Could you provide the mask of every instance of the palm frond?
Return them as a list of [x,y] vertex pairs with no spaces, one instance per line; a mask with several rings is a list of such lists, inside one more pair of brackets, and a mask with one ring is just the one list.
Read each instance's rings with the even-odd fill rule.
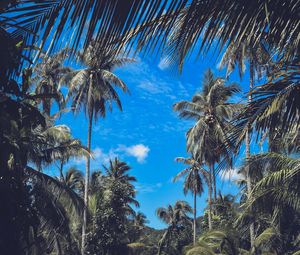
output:
[[59,196],[64,196],[69,199],[67,200],[68,204],[66,207],[73,211],[77,213],[79,217],[82,213],[84,205],[82,198],[78,196],[75,192],[67,187],[62,183],[56,179],[38,171],[34,170],[33,168],[27,167],[26,172],[29,176],[39,182],[43,183],[45,187],[53,192],[57,192],[61,195]]
[[237,128],[237,132],[232,137],[236,142],[239,145],[245,137],[245,133],[248,127],[251,126],[257,130],[257,135],[262,135],[266,132],[275,133],[279,131],[283,133],[287,133],[296,127],[292,124],[299,125],[299,109],[300,109],[298,97],[299,97],[299,60],[295,59],[292,63],[285,65],[274,73],[275,77],[265,84],[257,87],[251,92],[253,100],[247,106],[236,118],[235,125]]

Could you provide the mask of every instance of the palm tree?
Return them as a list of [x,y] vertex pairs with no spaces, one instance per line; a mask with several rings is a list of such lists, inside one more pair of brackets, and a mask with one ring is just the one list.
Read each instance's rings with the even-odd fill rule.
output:
[[105,173],[106,173],[105,177],[106,183],[103,185],[106,187],[113,187],[117,185],[121,186],[125,189],[124,192],[122,200],[124,204],[123,211],[124,209],[124,215],[129,214],[133,214],[134,216],[134,211],[131,207],[130,205],[133,204],[137,207],[139,207],[139,203],[138,202],[135,198],[136,192],[134,187],[132,183],[137,181],[135,177],[128,174],[128,171],[132,168],[125,162],[121,161],[117,158],[113,159],[115,160],[110,160],[109,163],[109,167],[103,166]]
[[[108,166],[104,166],[104,172],[103,176],[100,172],[94,172],[92,176],[90,193],[89,206],[92,218],[92,223],[89,228],[90,232],[87,248],[90,252],[92,251],[98,254],[113,254],[123,248],[124,250],[125,240],[130,240],[135,237],[133,232],[129,239],[125,234],[129,228],[131,222],[132,227],[133,220],[131,220],[136,214],[132,206],[139,207],[139,204],[135,197],[136,195],[136,190],[133,183],[137,180],[129,174],[130,167],[126,163],[116,159],[110,161]],[[142,224],[143,216],[139,215],[140,219],[139,219]],[[136,230],[137,225],[134,229]]]
[[[59,167],[60,177],[62,181],[66,180],[63,173],[64,171],[63,166],[68,162],[70,158],[88,156],[86,157],[90,156],[88,151],[86,147],[82,145],[81,141],[72,137],[70,131],[71,130],[67,127],[63,126],[61,127],[66,128],[66,135],[59,138],[55,138],[56,147],[55,145],[56,150],[51,154],[53,154],[52,158],[59,161]],[[55,134],[58,135],[58,133]]]
[[253,100],[237,118],[236,123],[239,131],[234,139],[236,139],[238,144],[240,143],[245,135],[246,129],[248,125],[255,128],[258,132],[258,135],[264,136],[266,132],[288,134],[295,129],[294,123],[298,123],[299,119],[299,103],[297,99],[299,95],[299,66],[300,59],[298,58],[289,63],[281,63],[281,67],[276,70],[266,83],[255,88],[252,93]]
[[134,243],[139,241],[140,243],[139,239],[142,235],[145,230],[145,227],[148,222],[149,224],[149,222],[146,217],[146,215],[141,212],[134,212],[134,213],[129,219],[128,225],[127,228],[128,235],[127,237],[130,244],[134,244]]
[[[270,248],[277,248],[279,254],[291,251],[296,248],[293,244],[294,237],[298,235],[299,229],[299,197],[300,197],[298,181],[299,175],[299,160],[282,154],[269,152],[268,153],[253,155],[246,164],[255,169],[259,174],[256,179],[256,182],[252,182],[253,189],[251,199],[247,199],[243,207],[244,209],[241,213],[237,221],[237,225],[241,226],[249,223],[249,217],[251,223],[251,218],[255,217],[257,235],[253,249],[259,249],[258,243],[267,241],[271,241],[273,246]],[[266,234],[270,236],[270,240],[262,237]],[[265,217],[267,220],[267,224],[263,222]],[[251,179],[255,180],[252,173]],[[277,238],[275,241],[273,237]],[[279,234],[280,238],[278,239]]]
[[55,251],[59,254],[63,254],[68,251],[78,255],[79,250],[79,246],[73,238],[74,229],[72,225],[80,223],[84,206],[82,198],[72,189],[57,179],[35,170],[29,167],[27,167],[25,171],[27,177],[32,187],[32,194],[34,197],[34,205],[39,215],[39,223],[36,228],[36,233],[33,237],[33,244],[40,254],[46,251]]
[[82,195],[83,195],[84,187],[84,178],[81,171],[77,169],[74,167],[70,167],[66,172],[64,179],[64,184],[65,182],[66,186]]
[[[121,102],[117,93],[114,88],[114,86],[121,88],[123,92],[127,92],[128,89],[125,83],[112,72],[116,67],[120,67],[134,60],[131,59],[118,57],[115,56],[115,51],[108,51],[103,48],[100,48],[100,45],[93,40],[86,51],[78,54],[78,59],[85,67],[85,68],[75,71],[71,74],[64,77],[61,83],[65,82],[69,84],[68,98],[72,98],[72,107],[74,112],[79,112],[82,106],[88,118],[88,138],[87,147],[90,152],[91,148],[91,141],[93,120],[97,120],[98,117],[105,117],[107,106],[111,112],[113,102],[115,102],[120,110],[122,110]],[[90,176],[90,157],[87,157],[86,166],[86,174],[84,198],[86,205],[88,204],[89,174]],[[86,229],[87,212],[85,208],[82,235],[82,255],[84,252]]]
[[[203,176],[207,183],[208,183],[208,174],[205,170],[201,168],[200,164],[192,158],[185,158],[179,157],[175,159],[178,162],[182,162],[185,164],[189,165],[189,167],[185,169],[178,173],[174,179],[174,181],[176,181],[184,176],[185,176],[184,186],[183,190],[185,195],[190,191],[193,194],[194,198],[194,204],[193,217],[194,215],[193,224],[193,242],[195,246],[196,240],[196,203],[197,195],[201,196],[204,190],[203,185],[203,183],[201,175]],[[209,226],[211,230],[211,211],[210,209],[209,216]]]
[[198,93],[193,96],[192,101],[183,101],[176,103],[173,107],[174,110],[179,112],[179,117],[187,119],[192,119],[196,121],[195,125],[187,132],[187,145],[188,151],[192,153],[198,162],[206,162],[210,169],[214,195],[215,200],[217,196],[216,191],[216,175],[214,167],[215,163],[220,161],[221,157],[223,156],[230,162],[229,154],[227,150],[223,149],[223,144],[227,144],[227,138],[229,131],[232,131],[233,125],[229,122],[233,115],[239,111],[241,105],[234,103],[230,103],[228,100],[239,91],[239,87],[235,84],[225,85],[223,80],[219,78],[214,78],[213,74],[209,69],[205,74],[203,82],[202,93]]
[[[297,70],[299,66],[299,60],[295,59],[293,62],[286,64],[280,64],[283,66],[275,70],[269,78],[268,82],[252,90],[252,97],[245,109],[236,120],[237,132],[234,137],[239,145],[245,136],[246,139],[247,151],[246,157],[248,160],[250,156],[249,135],[249,129],[254,127],[258,131],[257,135],[264,137],[266,134],[269,138],[269,149],[274,150],[274,144],[278,135],[283,138],[287,137],[288,133],[295,128],[293,124],[298,121],[299,104],[297,98],[299,95],[299,82],[297,82],[299,74]],[[251,181],[250,176],[248,173],[247,184],[248,193],[251,197]],[[252,247],[254,243],[254,229],[253,225],[250,229],[251,241]]]
[[[242,77],[245,71],[246,67],[245,61],[248,60],[249,62],[250,72],[250,79],[248,100],[248,104],[250,104],[252,100],[252,95],[251,93],[254,87],[254,77],[256,73],[259,79],[261,78],[264,72],[268,71],[271,58],[270,54],[262,43],[256,46],[245,43],[238,44],[232,43],[227,47],[219,64],[220,68],[226,67],[226,77],[228,77],[235,68],[237,66],[238,66],[240,77]],[[246,155],[246,161],[251,157],[250,148],[250,125],[245,135]],[[246,171],[247,192],[250,199],[252,189],[251,184],[250,170],[249,167]],[[251,246],[253,247],[255,238],[254,234],[254,224],[252,223],[250,227],[250,234]]]
[[59,83],[61,78],[65,75],[72,71],[70,68],[63,65],[65,59],[66,59],[68,52],[69,51],[65,49],[53,55],[44,55],[41,62],[36,64],[33,70],[35,75],[32,79],[32,82],[36,84],[35,89],[35,93],[38,95],[44,95],[44,97],[40,99],[42,106],[44,114],[49,117],[50,115],[51,107],[54,99],[61,110],[64,105],[64,96],[60,90]]
[[239,248],[236,241],[236,237],[232,233],[220,230],[213,230],[215,231],[210,231],[205,233],[200,237],[198,242],[196,246],[186,248],[186,255],[195,255],[193,254],[202,255],[214,255],[218,254],[231,255],[249,254],[248,251],[243,250]]
[[271,65],[271,56],[265,45],[261,41],[259,45],[250,45],[246,43],[236,44],[232,43],[228,45],[224,53],[218,66],[219,69],[226,68],[226,78],[228,78],[234,69],[237,67],[239,72],[240,77],[242,77],[246,70],[246,63],[249,62],[250,84],[250,92],[255,84],[253,84],[255,73],[260,80],[265,73],[269,73]]
[[158,255],[160,255],[162,251],[163,246],[168,244],[173,233],[178,231],[178,230],[181,226],[185,226],[188,223],[190,223],[190,219],[187,215],[193,212],[192,208],[188,205],[188,203],[184,201],[177,201],[174,206],[169,205],[168,207],[164,208],[165,207],[159,208],[157,209],[156,213],[159,218],[165,223],[168,225],[168,226],[165,232],[159,242],[158,247]]
[[113,181],[118,180],[116,181],[127,182],[135,182],[137,181],[135,177],[128,174],[128,172],[131,168],[132,167],[128,166],[126,162],[121,161],[117,158],[113,159],[115,160],[110,160],[109,163],[109,167],[103,166],[106,174],[106,177]]
[[60,162],[58,166],[59,170],[60,176],[61,181],[64,181],[63,167],[65,163],[67,163],[70,158],[74,157],[89,156],[88,150],[82,145],[80,140],[72,137],[70,128],[65,125],[58,125],[49,127],[42,131],[38,128],[35,132],[37,132],[40,139],[44,141],[44,143],[41,143],[38,147],[37,145],[34,153],[29,154],[30,160],[34,162],[37,166],[37,168],[41,171],[42,163],[49,165],[56,161]]
[[146,223],[148,223],[148,221],[146,217],[146,215],[141,212],[137,212],[134,216],[134,226],[139,228],[140,229],[144,228]]
[[[300,175],[299,160],[288,156],[276,153],[267,153],[263,154],[259,154],[251,157],[249,164],[260,164],[263,168],[263,176],[255,185],[252,192],[253,196],[250,201],[245,202],[250,210],[252,205],[262,211],[267,211],[276,207],[276,210],[282,210],[286,207],[290,207],[297,211],[299,210],[300,206],[299,200],[300,196],[300,189],[298,181],[297,181]],[[281,214],[277,212],[278,213],[273,215],[278,218]],[[274,222],[280,222],[278,219],[274,218]],[[269,204],[265,204],[267,200]]]
[[[10,220],[16,218],[16,223],[24,225],[18,227],[13,224],[9,224],[11,229],[14,233],[12,237],[7,228],[5,236],[1,231],[1,240],[6,240],[14,241],[13,246],[9,244],[1,248],[5,253],[22,254],[27,252],[44,253],[47,248],[50,252],[55,249],[65,252],[65,250],[73,245],[70,233],[69,219],[76,216],[79,223],[83,207],[83,202],[79,196],[56,179],[31,168],[28,164],[38,158],[40,164],[50,164],[51,156],[57,148],[50,138],[50,128],[46,126],[45,119],[31,101],[35,100],[24,91],[23,97],[15,101],[4,95],[1,96],[1,144],[7,149],[1,152],[1,162],[2,175],[1,190],[5,190],[9,193],[4,195],[8,198],[1,197],[1,202],[6,209],[1,216],[8,224]],[[5,181],[13,181],[13,185],[6,186]],[[14,202],[13,204],[6,202],[9,200]],[[2,221],[1,226],[7,226]],[[4,113],[9,108],[8,114]],[[60,240],[55,240],[58,236]],[[54,245],[61,246],[55,248]]]

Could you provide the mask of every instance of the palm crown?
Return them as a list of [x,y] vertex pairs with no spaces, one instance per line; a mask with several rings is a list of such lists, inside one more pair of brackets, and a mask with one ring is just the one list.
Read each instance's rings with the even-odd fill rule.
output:
[[60,90],[59,83],[62,77],[67,74],[71,72],[70,68],[63,65],[64,60],[67,56],[68,52],[67,48],[51,56],[45,55],[42,59],[42,61],[35,66],[34,69],[36,76],[31,79],[36,84],[35,93],[39,95],[45,96],[39,101],[41,101],[44,113],[48,116],[50,116],[50,112],[52,104],[54,99],[61,109],[64,105],[64,101],[65,103],[64,96]]
[[185,176],[183,193],[186,194],[190,191],[194,194],[202,195],[204,189],[203,186],[203,182],[201,176],[202,175],[205,179],[206,183],[208,180],[207,172],[203,169],[202,169],[200,165],[197,161],[192,158],[187,158],[177,157],[175,160],[178,162],[182,162],[189,165],[190,166],[186,168],[181,171],[175,176],[174,181],[176,181],[184,176]]
[[72,98],[72,107],[75,112],[79,111],[81,107],[84,107],[86,113],[93,118],[99,116],[104,117],[106,113],[106,103],[108,103],[110,112],[112,109],[112,103],[115,102],[121,111],[122,109],[120,99],[114,87],[115,86],[121,89],[125,92],[128,92],[128,88],[124,82],[112,72],[115,68],[120,67],[130,62],[133,62],[133,59],[127,58],[115,57],[115,52],[111,50],[107,52],[98,46],[100,45],[93,41],[84,53],[78,53],[77,60],[81,62],[85,67],[64,77],[62,83],[67,82],[69,86],[68,98]]
[[192,119],[196,121],[193,127],[187,132],[187,145],[188,149],[195,157],[200,162],[205,161],[210,162],[214,161],[214,162],[218,161],[220,157],[220,153],[218,150],[221,143],[224,143],[226,137],[226,133],[233,127],[230,123],[230,119],[240,108],[240,104],[230,103],[229,99],[239,91],[239,87],[235,84],[231,84],[226,87],[222,78],[214,78],[213,74],[209,69],[204,76],[202,93],[197,93],[193,96],[192,101],[181,101],[175,104],[173,108],[174,110],[179,112],[179,117],[187,119]]

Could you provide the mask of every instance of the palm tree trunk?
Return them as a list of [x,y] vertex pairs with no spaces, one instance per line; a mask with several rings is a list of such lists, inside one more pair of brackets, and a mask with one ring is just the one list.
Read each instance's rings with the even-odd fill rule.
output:
[[[47,116],[50,116],[51,106],[51,98],[45,98],[42,102],[43,109],[43,113]],[[49,87],[50,86],[46,86],[46,90],[45,92],[46,94],[50,94],[51,93]]]
[[[247,164],[246,173],[247,191],[248,199],[252,198],[251,197],[251,193],[252,189],[251,184],[250,167],[249,164]],[[248,126],[248,127],[245,138],[246,156],[246,161],[248,162],[250,158],[251,154],[250,153],[250,133],[249,135],[250,126]],[[250,60],[250,87],[249,85],[250,92],[252,91],[253,87],[254,80],[254,76],[253,63],[251,59]],[[253,248],[254,244],[255,235],[254,224],[255,223],[251,223],[250,226],[250,238],[251,248]],[[251,103],[252,99],[252,97],[251,93],[249,93],[248,98],[248,103]]]
[[195,190],[194,193],[194,212],[193,227],[193,243],[195,246],[196,242],[196,204],[197,194]]
[[[86,170],[85,179],[84,198],[84,202],[85,206],[83,212],[83,217],[82,234],[81,253],[81,255],[84,255],[85,251],[86,237],[87,214],[88,200],[89,180],[90,172],[90,159],[89,154],[86,159]],[[91,146],[91,135],[92,131],[93,113],[93,107],[89,115],[88,135],[88,142],[87,147],[89,152],[90,152]]]
[[216,175],[214,167],[214,164],[212,164],[212,175],[213,181],[212,179],[213,183],[213,187],[214,201],[215,203],[217,200],[217,195],[216,180]]
[[51,106],[51,99],[46,99],[44,102],[44,113],[48,116],[50,116]]
[[162,249],[164,245],[165,241],[167,238],[170,232],[170,227],[167,228],[167,229],[160,240],[158,244],[158,251],[157,255],[161,255]]
[[63,159],[60,163],[60,170],[59,168],[60,172],[60,180],[61,182],[65,182],[65,179],[63,173],[63,166],[64,164]]
[[208,218],[209,230],[212,230],[212,174],[210,170],[209,176],[208,193],[209,210],[208,214]]
[[160,243],[158,246],[158,251],[157,255],[161,255],[161,251],[162,245]]

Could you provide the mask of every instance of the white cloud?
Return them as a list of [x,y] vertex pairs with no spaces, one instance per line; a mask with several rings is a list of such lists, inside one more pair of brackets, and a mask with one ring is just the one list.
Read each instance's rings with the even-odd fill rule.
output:
[[231,169],[229,170],[228,170],[219,174],[220,178],[224,181],[235,181],[239,180],[243,178],[243,175],[239,173],[237,169]]
[[167,57],[165,57],[161,59],[158,65],[158,68],[162,70],[163,70],[167,69],[170,65],[170,62],[169,62]]
[[156,78],[152,78],[152,79],[142,81],[138,86],[138,88],[142,89],[144,91],[154,95],[159,94],[165,94],[166,96],[171,95],[172,91],[172,90],[169,85],[165,82],[157,79]]
[[180,97],[184,97],[185,98],[190,97],[190,93],[189,95],[187,88],[182,84],[183,83],[179,81],[178,84],[178,94]]
[[125,152],[126,154],[126,155],[135,157],[139,163],[144,163],[146,158],[147,158],[149,153],[150,149],[149,147],[144,145],[145,144],[137,144],[128,147],[123,145],[120,145],[117,151]]
[[151,193],[156,191],[160,188],[161,188],[163,184],[161,183],[152,184],[148,184],[142,183],[144,184],[137,184],[136,187],[137,191],[141,193]]
[[108,163],[110,159],[115,159],[113,158],[118,157],[118,154],[115,153],[115,150],[112,149],[108,151],[110,152],[105,153],[101,148],[97,147],[93,150],[93,152],[92,154],[94,159],[92,159],[98,163],[102,164],[106,164]]
[[[92,156],[91,163],[98,166],[103,164],[107,164],[111,158],[112,159],[113,159],[117,157],[132,157],[136,158],[137,162],[140,163],[144,163],[150,151],[149,147],[143,144],[138,144],[130,146],[120,145],[116,148],[113,148],[106,152],[101,148],[100,147],[96,147],[92,152]],[[74,158],[72,161],[73,164],[80,165],[84,165],[86,161],[86,157],[81,157],[77,158]]]
[[144,81],[138,85],[138,87],[152,94],[157,94],[162,93],[161,87],[160,89],[156,84],[155,84],[149,81]]

